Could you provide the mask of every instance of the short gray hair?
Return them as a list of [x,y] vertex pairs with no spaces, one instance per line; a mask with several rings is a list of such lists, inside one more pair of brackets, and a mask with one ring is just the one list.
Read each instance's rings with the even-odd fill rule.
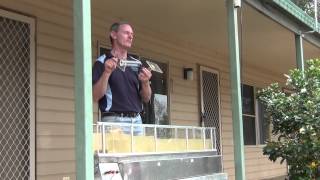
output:
[[[120,26],[125,24],[131,26],[128,22],[124,21],[121,21],[113,23],[110,27],[110,32],[112,32],[113,31],[118,32]],[[113,44],[113,40],[110,34],[109,39],[110,37],[111,46]]]

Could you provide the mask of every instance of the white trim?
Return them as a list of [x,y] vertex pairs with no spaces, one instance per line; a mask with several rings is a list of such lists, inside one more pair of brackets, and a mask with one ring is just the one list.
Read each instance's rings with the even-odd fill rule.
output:
[[[242,115],[244,116],[251,117],[256,117],[256,115],[252,115],[243,113]],[[255,99],[254,98],[254,100],[255,100]]]
[[1,9],[0,10],[0,16],[29,24],[30,26],[30,180],[36,179],[35,178],[35,126],[35,120],[36,116],[35,107],[35,88],[36,84],[35,79],[35,73],[36,69],[35,64],[35,19],[30,17],[11,12]]
[[[203,66],[200,66],[199,70],[200,74],[200,103],[201,113],[200,111],[201,115],[201,119],[202,117],[202,116],[204,112],[204,108],[203,95],[203,77],[202,79],[203,75],[202,74]],[[199,125],[202,126],[202,124]],[[202,121],[201,123],[203,123]]]
[[256,145],[260,144],[260,125],[259,121],[258,106],[256,95],[256,87],[253,86],[253,90],[254,102],[255,118],[255,129],[256,141]]
[[[263,89],[259,87],[256,87],[254,88],[255,92],[255,101],[256,105],[255,107],[257,123],[256,125],[258,128],[257,133],[256,133],[258,137],[257,146],[261,145],[262,146],[266,144],[266,143],[260,141],[261,137],[259,136],[261,136],[260,125],[261,120],[258,118],[262,117],[260,115],[259,98],[258,100],[256,97],[257,90],[258,91]],[[268,132],[268,136],[270,137],[273,135],[270,133],[271,127],[271,123],[268,124],[269,128],[270,128]]]
[[4,17],[18,21],[28,23],[32,25],[33,24],[35,24],[35,20],[33,18],[22,15],[12,12],[1,9],[0,10],[0,16]]

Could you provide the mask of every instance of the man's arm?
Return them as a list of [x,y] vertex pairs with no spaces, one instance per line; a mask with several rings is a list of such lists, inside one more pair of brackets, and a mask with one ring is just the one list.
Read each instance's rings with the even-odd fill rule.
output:
[[93,86],[93,98],[94,102],[98,102],[104,95],[107,89],[108,80],[110,76],[110,74],[108,74],[105,70],[99,79]]
[[148,69],[144,68],[142,68],[141,72],[139,74],[139,79],[141,82],[141,87],[140,94],[142,98],[142,101],[146,103],[150,101],[152,91],[151,90],[150,84],[149,81],[152,75],[150,71]]
[[93,100],[96,102],[98,102],[104,95],[107,89],[108,81],[111,74],[114,70],[116,68],[118,59],[114,58],[109,58],[111,59],[106,60],[104,64],[104,70],[102,74],[98,80],[98,81],[94,83],[93,88]]

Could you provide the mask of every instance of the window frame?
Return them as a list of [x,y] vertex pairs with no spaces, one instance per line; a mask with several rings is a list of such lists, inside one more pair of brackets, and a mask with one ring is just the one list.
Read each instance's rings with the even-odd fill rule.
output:
[[[260,132],[260,128],[259,128],[262,121],[261,119],[260,121],[260,114],[261,112],[259,110],[259,101],[256,97],[257,91],[261,89],[263,89],[262,88],[249,84],[245,83],[241,83],[241,89],[243,85],[251,86],[253,89],[253,101],[254,115],[242,113],[242,117],[245,116],[250,117],[254,117],[255,119],[255,144],[250,144],[246,145],[245,143],[245,146],[258,146],[265,145],[265,143],[260,141],[262,133]],[[269,137],[271,136],[270,129],[271,129],[271,125],[269,123],[269,129],[268,133]],[[241,92],[241,100],[243,100],[243,95]],[[242,118],[243,120],[244,122],[244,118]],[[243,130],[244,132],[244,129]]]

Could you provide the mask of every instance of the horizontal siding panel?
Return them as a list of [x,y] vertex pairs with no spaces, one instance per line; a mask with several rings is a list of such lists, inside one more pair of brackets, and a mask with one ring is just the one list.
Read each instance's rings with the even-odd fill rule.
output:
[[45,110],[40,110],[38,111],[37,112],[37,121],[40,123],[46,122],[49,123],[60,123],[73,124],[74,122],[74,113],[70,111],[70,112],[65,111],[61,111]]
[[181,79],[178,77],[176,77],[172,76],[171,79],[174,83],[175,86],[181,87],[183,88],[192,90],[196,92],[198,91],[198,85],[192,81],[182,79],[181,77]]
[[73,52],[73,42],[67,39],[63,39],[55,36],[53,36],[49,34],[38,33],[37,36],[38,45],[42,45],[47,47],[51,47],[55,49],[66,51]]
[[232,123],[232,113],[231,109],[228,108],[228,110],[226,107],[222,106],[220,107],[225,109],[222,109],[221,112],[222,122],[227,123]]
[[184,111],[192,113],[199,113],[198,108],[199,107],[198,104],[192,104],[184,103],[186,104],[180,103],[175,103],[171,106],[171,110],[174,111]]
[[60,98],[62,98],[72,100],[74,99],[74,94],[73,89],[62,87],[58,87],[47,85],[38,85],[37,90],[37,95],[43,97]]
[[42,1],[42,3],[38,3],[36,5],[31,4],[29,4],[33,2],[29,0],[24,2],[20,0],[19,2],[15,1],[11,2],[10,0],[3,0],[1,5],[5,5],[7,8],[11,8],[25,13],[34,15],[40,19],[44,19],[50,22],[61,25],[66,26],[71,28],[73,23],[72,22],[72,16],[68,15],[62,14],[50,8],[44,8],[40,6],[43,5],[48,2]]
[[192,96],[180,94],[173,94],[175,95],[171,95],[170,98],[172,102],[177,103],[183,103],[194,104],[198,104],[199,100],[196,96]]
[[39,71],[46,72],[50,72],[63,75],[68,75],[73,76],[74,74],[74,66],[72,64],[68,64],[60,62],[56,62],[48,60],[41,58],[42,59],[38,59],[37,63],[37,67]]
[[[73,24],[72,18],[74,17],[72,16],[66,15],[54,12],[51,11],[51,14],[49,10],[45,10],[40,8],[37,8],[33,10],[33,13],[41,20],[49,22],[56,25],[61,26],[68,28],[72,28]],[[49,17],[48,14],[48,13],[50,13]]]
[[198,121],[183,120],[178,120],[172,119],[171,122],[172,125],[176,125],[187,126],[199,126],[199,121],[197,122]]
[[199,119],[199,115],[197,114],[192,113],[188,112],[175,112],[173,113],[172,113],[171,117],[172,119],[184,121],[188,120],[192,121],[197,120]]
[[185,95],[196,96],[197,94],[197,93],[196,89],[193,89],[180,86],[176,85],[173,85],[175,86],[171,89],[173,89],[173,93],[182,94],[180,95]]
[[255,166],[264,165],[268,165],[272,164],[279,165],[279,162],[273,163],[273,162],[268,160],[267,157],[258,157],[260,158],[252,159],[247,159],[246,157],[246,165],[249,166]]
[[234,162],[232,161],[225,161],[223,165],[224,165],[224,169],[229,169],[234,168]]
[[36,176],[39,177],[36,179],[43,180],[62,180],[64,176],[65,177],[69,177],[70,179],[71,180],[76,180],[76,176],[75,173],[69,173],[67,174],[61,173],[57,174],[51,175],[40,175]]
[[74,140],[74,136],[39,136],[38,135],[36,144],[38,149],[44,149],[42,150],[49,149],[70,149],[75,147]]
[[232,154],[223,154],[223,161],[224,163],[231,162],[233,164],[234,164],[233,160],[234,162],[234,155],[232,151]]
[[51,0],[47,0],[47,2],[51,3],[49,4],[54,4],[58,6],[60,6],[66,8],[70,10],[72,7],[73,9],[73,4],[72,2],[74,1],[70,0],[61,1]]
[[248,172],[248,170],[246,176],[248,180],[249,179],[255,180],[258,179],[263,179],[277,176],[281,176],[286,175],[286,172],[282,170],[274,169],[268,169],[261,167],[260,168],[253,172]]
[[224,131],[223,127],[222,130],[223,130],[221,134],[222,134],[223,139],[232,139],[233,137],[233,132],[231,131]]
[[37,109],[42,110],[42,109],[47,110],[54,110],[67,111],[74,112],[74,101],[72,100],[61,99],[53,98],[44,97],[40,97],[36,99],[37,103]]
[[71,64],[73,63],[73,57],[74,59],[72,52],[55,49],[41,45],[42,46],[38,45],[40,46],[37,46],[37,57],[40,58],[48,59],[60,62],[67,62]]
[[220,94],[221,101],[222,100],[225,102],[229,102],[231,105],[231,97],[229,93],[228,94],[224,93],[229,90],[223,89],[221,89]]
[[251,153],[255,152],[259,152],[263,149],[263,145],[258,145],[260,146],[246,146],[245,151],[246,152]]
[[50,73],[42,72],[38,72],[37,75],[37,83],[43,84],[54,85],[60,86],[62,87],[73,88],[74,86],[74,77],[69,75],[65,75]]
[[46,162],[51,162],[68,161],[74,161],[75,159],[75,154],[74,149],[70,149],[46,150],[40,149],[42,150],[38,150],[36,154],[37,154],[37,162],[41,163]]
[[231,123],[225,123],[225,121],[222,125],[223,131],[232,132],[233,132],[233,128]]
[[[150,45],[158,45],[163,46],[161,47],[167,51],[162,51],[162,49],[156,49],[160,52],[169,52],[162,56],[167,56],[175,60],[172,64],[175,65],[180,63],[183,62],[183,64],[193,64],[197,63],[205,66],[212,67],[216,67],[215,69],[226,71],[228,66],[228,61],[222,61],[227,57],[221,58],[212,58],[217,56],[214,51],[210,50],[210,52],[202,53],[201,52],[205,49],[201,48],[197,49],[193,44],[192,50],[184,48],[186,44],[180,41],[172,41],[172,39],[167,41],[163,39],[165,37],[161,36],[160,35],[158,39],[157,37],[156,39],[157,35],[147,36],[148,32],[142,32],[143,30],[139,31],[138,32],[145,35],[140,38],[145,42],[150,43]],[[168,43],[164,44],[163,42],[175,42],[170,44]],[[160,43],[159,40],[164,40]],[[150,48],[151,50],[154,48]],[[150,38],[153,37],[155,38]],[[197,61],[194,60],[196,59]]]
[[233,146],[233,139],[224,139],[222,143],[223,148],[225,146]]
[[230,155],[231,153],[233,157],[234,148],[233,145],[226,145],[224,146],[223,147],[223,154],[227,154],[225,155],[229,154]]
[[37,23],[37,30],[39,33],[48,35],[59,38],[59,39],[63,39],[71,41],[69,43],[73,42],[73,30],[70,28],[61,26],[51,23],[47,21],[42,20],[38,20]]
[[52,123],[39,123],[36,125],[37,129],[37,135],[42,136],[42,135],[49,136],[59,136],[64,135],[71,136],[75,135],[75,131],[74,124],[66,124],[60,123],[62,124]]
[[38,163],[37,170],[37,175],[41,176],[42,175],[48,175],[67,174],[72,173],[72,175],[75,171],[75,161],[63,161],[61,162],[42,163]]
[[[41,0],[31,0],[33,1],[27,0],[20,0],[21,2],[25,2],[27,4],[31,7],[36,7],[38,9],[46,10],[50,12],[52,12],[63,15],[72,17],[71,16],[73,15],[71,10],[65,7],[60,5],[61,6],[55,5],[57,4],[50,2],[49,4],[46,0],[45,2]],[[64,1],[67,2],[69,1]]]

